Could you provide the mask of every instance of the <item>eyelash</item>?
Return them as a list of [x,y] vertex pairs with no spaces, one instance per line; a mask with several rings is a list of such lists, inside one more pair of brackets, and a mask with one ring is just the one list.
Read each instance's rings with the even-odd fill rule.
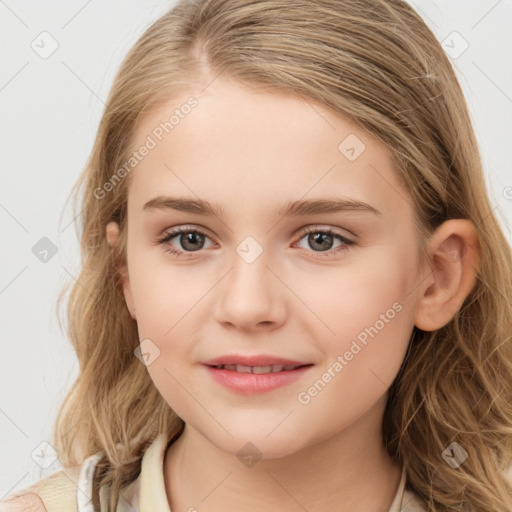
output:
[[[335,237],[345,244],[335,249],[322,252],[312,251],[317,255],[314,257],[324,258],[328,255],[335,254],[339,252],[348,250],[351,246],[356,245],[355,241],[347,238],[335,232],[329,228],[325,229],[320,229],[312,227],[307,229],[302,232],[299,241],[307,235],[311,233],[320,233]],[[164,245],[178,235],[185,233],[197,233],[205,237],[209,238],[207,234],[201,230],[196,228],[187,228],[180,226],[157,240],[157,244]],[[177,250],[168,244],[164,249],[165,250],[178,258],[183,254],[192,254],[200,251],[183,251]]]

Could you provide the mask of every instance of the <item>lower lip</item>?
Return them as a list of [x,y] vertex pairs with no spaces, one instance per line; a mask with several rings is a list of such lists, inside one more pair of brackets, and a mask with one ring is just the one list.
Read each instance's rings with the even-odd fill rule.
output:
[[305,366],[292,370],[262,374],[247,373],[217,368],[205,365],[212,378],[217,382],[230,389],[247,394],[254,394],[273,390],[295,381],[305,374],[314,365]]

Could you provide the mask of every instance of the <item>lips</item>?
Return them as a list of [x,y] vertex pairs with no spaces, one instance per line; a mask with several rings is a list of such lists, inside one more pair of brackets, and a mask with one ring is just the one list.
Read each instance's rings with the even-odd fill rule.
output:
[[232,391],[246,395],[271,391],[289,384],[301,378],[315,364],[305,361],[295,360],[269,355],[258,355],[250,356],[238,354],[229,354],[206,361],[203,365],[213,380]]
[[[229,354],[205,361],[204,363],[208,366],[219,367],[219,365],[226,366],[226,369],[233,369],[234,366],[238,367],[263,368],[284,366],[279,371],[288,369],[292,369],[311,364],[309,361],[303,361],[293,360],[276,356],[268,355],[260,355],[250,356],[235,354]],[[248,371],[242,369],[241,371]]]
[[[230,390],[244,395],[249,395],[268,392],[282,387],[288,385],[301,378],[315,365],[307,364],[299,366],[292,370],[284,370],[283,364],[283,370],[258,373],[258,367],[250,367],[242,366],[242,371],[236,371],[238,365],[234,365],[236,370],[231,370],[215,366],[203,365],[208,375],[217,383]],[[264,370],[269,370],[265,366]]]

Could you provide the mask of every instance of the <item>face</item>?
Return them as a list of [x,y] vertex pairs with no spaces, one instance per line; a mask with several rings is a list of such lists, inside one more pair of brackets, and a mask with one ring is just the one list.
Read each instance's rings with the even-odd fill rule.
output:
[[[402,363],[414,325],[415,289],[419,274],[412,202],[395,174],[387,148],[348,120],[299,97],[250,89],[219,77],[203,93],[192,89],[153,110],[138,127],[132,148],[140,148],[150,138],[156,143],[131,172],[128,195],[127,274],[124,284],[125,299],[137,322],[139,335],[149,354],[147,370],[162,396],[186,423],[219,448],[234,454],[247,442],[255,444],[265,457],[278,457],[295,452],[346,429],[366,413],[385,404],[386,394]],[[213,369],[204,363],[226,355],[280,357],[309,366],[264,377]],[[194,95],[198,104],[182,115],[169,133],[156,129]],[[207,203],[216,213],[202,213],[198,205]],[[173,202],[169,198],[193,201],[198,204]],[[353,201],[367,206],[346,207]],[[234,380],[242,387],[229,387]],[[313,204],[299,208],[301,201]]]

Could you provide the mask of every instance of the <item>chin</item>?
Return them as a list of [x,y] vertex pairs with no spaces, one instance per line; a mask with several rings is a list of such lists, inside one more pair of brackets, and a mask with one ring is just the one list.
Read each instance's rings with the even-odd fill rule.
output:
[[226,435],[221,439],[208,437],[209,441],[220,449],[237,457],[243,462],[245,458],[257,460],[267,460],[283,458],[296,452],[304,448],[307,444],[305,440],[294,435],[284,429],[278,436],[277,429],[267,436],[267,428],[262,432],[262,428],[255,428],[247,429],[243,432],[236,432],[227,427],[233,437]]

